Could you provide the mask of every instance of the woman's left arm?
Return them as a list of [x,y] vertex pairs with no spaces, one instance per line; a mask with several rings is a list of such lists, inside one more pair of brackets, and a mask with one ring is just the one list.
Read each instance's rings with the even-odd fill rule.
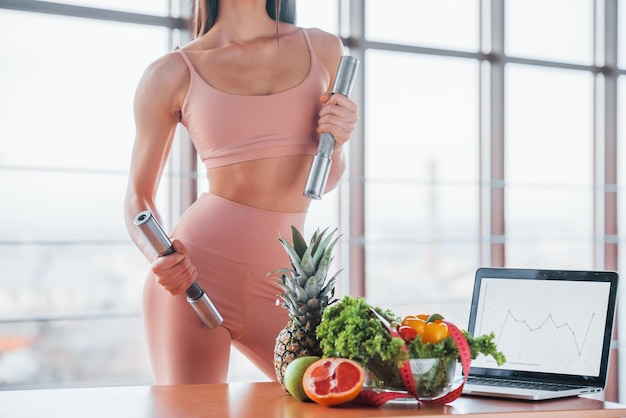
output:
[[333,163],[325,192],[329,191],[335,188],[341,176],[345,170],[345,161],[343,153],[343,146],[350,138],[359,119],[357,103],[342,94],[331,94],[332,88],[341,57],[344,53],[342,42],[337,36],[318,30],[310,30],[311,39],[316,53],[331,76],[327,92],[320,99],[324,106],[320,110],[317,129],[318,133],[328,132],[332,134],[335,140],[335,150],[332,156]]

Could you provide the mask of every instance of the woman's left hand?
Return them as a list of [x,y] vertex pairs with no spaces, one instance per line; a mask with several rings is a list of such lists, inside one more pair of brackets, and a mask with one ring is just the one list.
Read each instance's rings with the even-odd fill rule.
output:
[[327,132],[332,134],[336,142],[336,147],[339,147],[348,141],[354,130],[358,121],[358,108],[357,104],[342,94],[326,94],[320,99],[324,105],[319,114],[319,119],[317,131],[319,133]]

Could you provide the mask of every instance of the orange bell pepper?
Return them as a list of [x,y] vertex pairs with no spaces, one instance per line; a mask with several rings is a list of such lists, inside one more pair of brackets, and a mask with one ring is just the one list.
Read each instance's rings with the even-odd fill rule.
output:
[[439,314],[428,315],[426,314],[420,314],[418,315],[410,315],[405,317],[402,322],[402,325],[410,326],[414,329],[420,337],[422,342],[425,343],[437,344],[447,338],[449,334],[447,325],[442,321],[443,317]]

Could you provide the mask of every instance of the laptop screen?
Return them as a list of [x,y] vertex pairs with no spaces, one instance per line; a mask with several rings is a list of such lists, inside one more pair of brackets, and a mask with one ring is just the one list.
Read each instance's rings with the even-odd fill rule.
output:
[[475,336],[494,332],[496,345],[505,355],[508,361],[500,368],[491,357],[480,356],[472,362],[472,369],[514,375],[531,375],[535,373],[579,376],[587,378],[605,378],[612,330],[617,284],[617,274],[612,272],[561,271],[487,268],[477,270],[469,327],[469,332]]

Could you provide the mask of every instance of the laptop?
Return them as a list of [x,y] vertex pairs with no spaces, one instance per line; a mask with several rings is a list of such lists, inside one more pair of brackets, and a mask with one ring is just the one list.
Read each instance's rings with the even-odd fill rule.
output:
[[618,273],[609,271],[575,271],[496,268],[479,268],[476,273],[468,330],[471,335],[481,335],[493,332],[498,349],[506,356],[506,363],[499,367],[491,357],[481,355],[473,360],[463,394],[517,399],[540,400],[574,396],[603,391],[606,384],[618,286]]

